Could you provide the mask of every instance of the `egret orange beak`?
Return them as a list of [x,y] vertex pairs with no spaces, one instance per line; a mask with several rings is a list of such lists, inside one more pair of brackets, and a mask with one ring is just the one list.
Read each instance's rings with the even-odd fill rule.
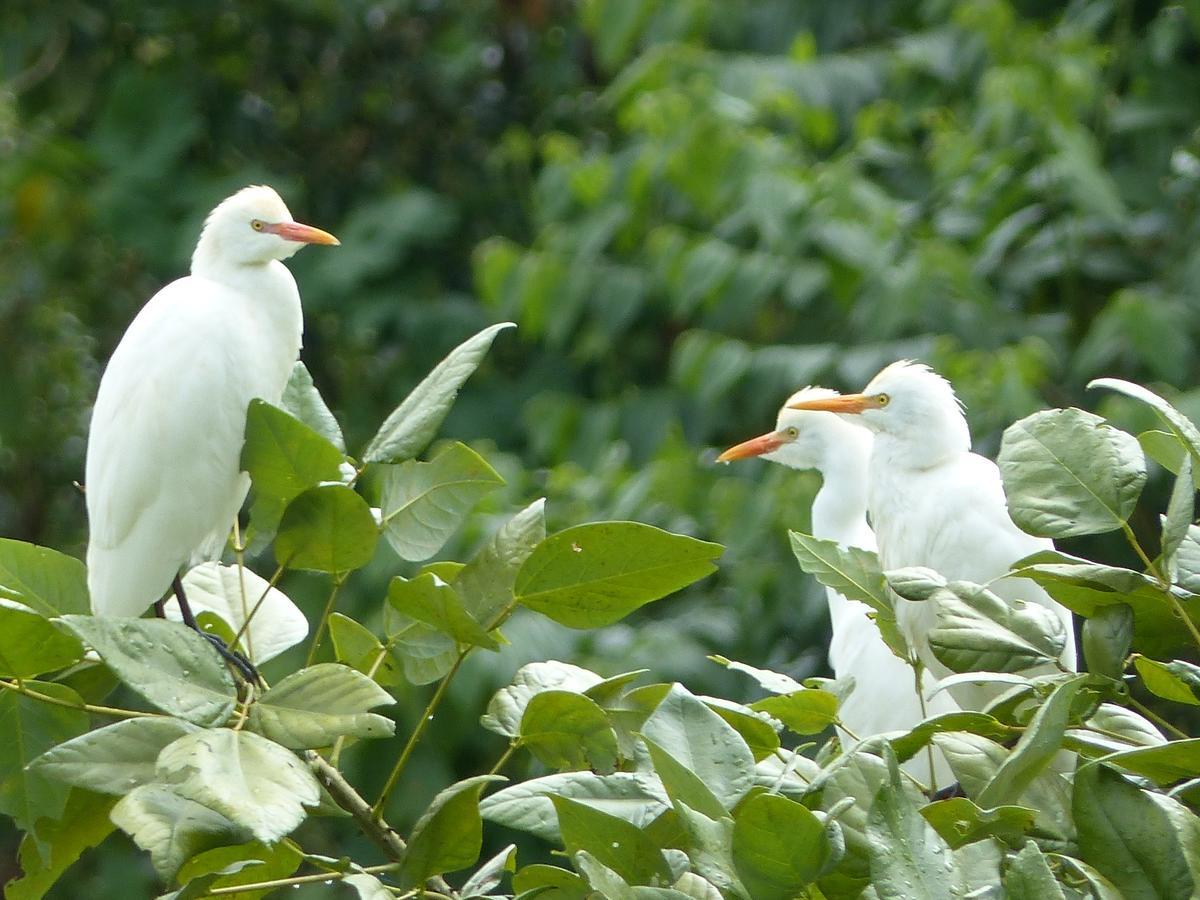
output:
[[303,243],[340,246],[340,241],[333,235],[316,227],[296,222],[266,223],[261,230],[270,233],[275,234],[286,240]]
[[789,405],[788,409],[824,411],[839,413],[860,414],[868,409],[878,409],[882,406],[877,397],[860,394],[850,394],[802,401]]
[[727,463],[735,460],[760,456],[777,450],[786,440],[777,432],[769,432],[741,443],[726,450],[717,458],[718,462]]

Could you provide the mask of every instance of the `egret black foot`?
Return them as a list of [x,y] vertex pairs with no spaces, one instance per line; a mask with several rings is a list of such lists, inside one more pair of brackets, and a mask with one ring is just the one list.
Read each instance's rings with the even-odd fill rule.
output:
[[198,633],[212,644],[218,652],[232,667],[236,669],[246,682],[260,686],[262,685],[262,680],[255,666],[239,651],[231,650],[224,640],[217,635],[197,629]]

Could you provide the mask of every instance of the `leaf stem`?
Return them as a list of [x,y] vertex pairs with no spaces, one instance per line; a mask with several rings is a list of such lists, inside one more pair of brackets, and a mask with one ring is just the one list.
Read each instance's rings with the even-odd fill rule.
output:
[[312,883],[339,880],[357,874],[377,874],[397,869],[397,862],[388,864],[334,872],[322,872],[301,876],[295,876],[268,881],[211,888],[202,896],[220,896],[260,890],[266,890]]
[[1142,548],[1133,531],[1127,522],[1122,522],[1122,530],[1127,540],[1150,574],[1158,581],[1161,588],[1165,590],[1169,589],[1170,583],[1158,569]]
[[79,704],[38,692],[27,687],[19,681],[14,682],[0,679],[0,688],[7,689],[36,700],[63,707],[80,710],[92,713],[124,718],[151,717],[164,717],[164,714],[154,712],[133,710],[84,703]]
[[1129,699],[1130,703],[1137,711],[1163,728],[1178,738],[1183,739],[1189,739],[1189,735],[1171,723],[1166,719],[1136,699],[1131,696]]
[[507,763],[518,749],[520,745],[518,741],[514,739],[505,751],[489,771],[487,775],[496,775]]
[[305,667],[311,666],[319,649],[323,635],[332,612],[339,592],[345,580],[345,575],[335,575],[333,581],[333,587],[314,633],[314,637],[305,662]]
[[[914,676],[914,687],[917,695],[922,721],[926,721],[928,717],[926,701],[923,690],[923,680],[922,676],[924,668],[923,664],[917,660],[910,660]],[[932,742],[927,742],[925,747],[929,769],[929,786],[930,794],[936,794],[938,790],[935,768],[934,752]]]

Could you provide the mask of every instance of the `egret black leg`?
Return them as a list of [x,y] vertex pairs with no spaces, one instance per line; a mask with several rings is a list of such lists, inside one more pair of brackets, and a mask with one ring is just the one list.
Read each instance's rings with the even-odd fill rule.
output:
[[[193,629],[212,644],[226,661],[235,668],[248,683],[262,685],[262,680],[253,664],[241,653],[229,647],[218,635],[203,631],[200,627],[187,601],[180,577],[177,573],[172,583],[172,589],[178,602],[184,624]],[[162,617],[163,600],[156,604],[156,612]]]

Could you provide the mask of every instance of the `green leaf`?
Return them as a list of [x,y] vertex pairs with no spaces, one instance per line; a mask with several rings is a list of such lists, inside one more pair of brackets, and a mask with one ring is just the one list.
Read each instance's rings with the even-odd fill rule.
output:
[[754,758],[741,735],[704,703],[678,685],[674,685],[641,728],[643,736],[649,738],[701,780],[724,809],[732,809],[749,791],[753,784],[754,772]]
[[193,630],[181,624],[164,620],[68,615],[57,620],[95,650],[121,681],[161,710],[201,726],[216,726],[227,720],[236,701],[236,690],[231,676],[223,661],[212,645]]
[[867,825],[872,881],[880,897],[919,896],[923,898],[952,900],[953,896],[950,886],[953,870],[949,847],[919,813],[915,805],[901,790],[901,777],[894,755],[887,749],[888,779],[876,795],[869,814]]
[[797,734],[804,735],[818,734],[837,721],[838,700],[834,694],[820,689],[803,689],[793,693],[765,698],[750,704],[750,708],[771,715]]
[[1082,646],[1089,671],[1118,680],[1123,676],[1126,661],[1132,644],[1134,632],[1134,614],[1132,608],[1124,603],[1099,608],[1093,616],[1084,620],[1082,632]]
[[410,461],[388,468],[381,489],[381,512],[384,535],[400,558],[415,561],[424,560],[438,552],[479,501],[505,482],[484,459],[464,444],[454,443],[429,462]]
[[1146,688],[1157,696],[1173,701],[1190,705],[1200,706],[1200,667],[1182,660],[1176,660],[1169,663],[1163,663],[1137,654],[1134,658],[1134,664]]
[[586,881],[581,877],[572,872],[545,864],[532,864],[524,867],[517,871],[513,878],[513,890],[519,897],[528,894],[531,899],[534,895],[532,891],[539,891],[535,896],[551,900],[586,900],[592,892]]
[[656,779],[645,774],[620,772],[602,776],[589,772],[567,772],[549,775],[512,785],[485,798],[479,806],[483,818],[519,830],[526,831],[552,843],[560,840],[557,817],[550,799],[555,796],[573,798],[591,807],[623,819],[642,830],[669,809],[667,799]]
[[58,670],[79,661],[83,654],[83,648],[78,639],[55,628],[48,619],[23,604],[0,597],[0,676],[6,677],[27,678]]
[[1034,825],[1036,811],[1026,807],[1011,805],[1004,805],[989,809],[983,809],[965,797],[954,797],[928,804],[920,809],[921,814],[947,844],[953,849],[987,838],[994,837],[1013,847],[1019,846],[1024,840],[1024,836]]
[[459,647],[451,637],[430,626],[394,611],[390,605],[384,607],[384,620],[388,637],[387,642],[390,655],[399,662],[405,679],[415,685],[427,684],[440,679],[452,669],[459,654]]
[[832,541],[823,540],[795,531],[788,531],[790,544],[802,570],[826,587],[831,588],[849,599],[862,601],[874,612],[874,620],[884,641],[897,656],[907,660],[909,655],[906,643],[896,623],[894,610],[876,554],[856,547],[842,547]]
[[395,895],[375,876],[365,873],[359,873],[342,879],[342,883],[354,888],[360,900],[393,900]]
[[1102,418],[1075,408],[1039,411],[1006,428],[997,462],[1004,484],[1010,514],[1017,525],[1033,535],[1058,538],[1105,532],[1120,528],[1132,512],[1146,479],[1144,456],[1136,438],[1107,424]]
[[1176,740],[1153,746],[1123,750],[1104,757],[1100,760],[1149,778],[1159,785],[1169,785],[1190,778],[1200,777],[1200,738]]
[[367,711],[377,706],[394,704],[393,698],[371,679],[351,668],[337,663],[321,663],[292,673],[261,695],[251,707],[249,723],[252,728],[271,740],[291,749],[306,749],[330,746],[340,737],[372,738],[389,737],[394,733],[395,724],[390,719]]
[[1112,390],[1133,398],[1151,407],[1160,417],[1184,448],[1193,458],[1193,464],[1200,463],[1200,432],[1190,420],[1164,399],[1142,386],[1114,378],[1099,378],[1088,383],[1087,389],[1099,388]]
[[778,795],[758,793],[739,808],[735,817],[732,839],[732,854],[740,879],[755,900],[791,900],[807,885],[814,881],[836,862],[822,822],[802,804]]
[[115,828],[108,815],[116,801],[113,797],[75,789],[71,791],[61,817],[53,820],[43,818],[35,825],[36,831],[25,835],[21,841],[18,860],[23,875],[4,884],[4,900],[42,900],[61,877],[87,850],[100,844]]
[[392,579],[388,591],[388,601],[399,613],[421,622],[447,635],[460,644],[494,650],[499,648],[499,642],[484,630],[483,626],[472,617],[463,604],[454,588],[433,574],[427,572],[410,580],[397,575]]
[[341,467],[345,460],[343,453],[319,433],[292,415],[256,398],[250,402],[247,414],[245,443],[242,450],[240,465],[251,477],[253,493],[250,519],[258,541],[264,546],[277,529],[288,504],[305,491],[321,483],[341,480]]
[[304,806],[315,807],[320,801],[320,789],[317,780],[295,755],[278,744],[252,732],[215,728],[184,736],[166,747],[157,758],[156,772],[159,781],[170,786],[174,792],[226,817],[255,838],[266,843],[273,843],[293,831],[307,816]]
[[530,504],[509,520],[458,574],[454,581],[454,586],[469,613],[486,628],[492,627],[497,617],[513,600],[514,586],[519,570],[538,544],[545,540],[544,498]]
[[569,691],[581,694],[585,691],[602,683],[600,676],[586,669],[567,663],[552,660],[525,664],[515,674],[511,684],[497,691],[489,703],[487,711],[481,718],[481,723],[485,728],[503,736],[515,738],[520,734],[522,719],[526,708],[533,697],[544,691]]
[[366,462],[398,463],[415,457],[430,443],[457,396],[458,390],[479,365],[498,333],[516,325],[506,322],[490,326],[461,344],[448,354],[388,417],[367,446],[363,457]]
[[[350,666],[364,674],[374,671],[374,680],[382,685],[396,685],[402,683],[403,677],[399,664],[370,630],[353,619],[338,613],[334,613],[330,616],[328,627],[334,646],[337,661]],[[385,657],[379,662],[379,656]]]
[[934,594],[930,602],[936,605],[937,625],[928,632],[929,645],[938,660],[955,672],[987,671],[1000,672],[1017,672],[1047,663],[1053,664],[1060,658],[1066,641],[1066,633],[1061,619],[1047,608],[1035,603],[1011,604],[982,587],[968,582],[953,582]]
[[749,747],[756,762],[760,761],[775,752],[780,746],[780,739],[775,727],[767,718],[757,713],[747,706],[711,697],[701,697],[705,704],[717,714],[739,734]]
[[1195,887],[1184,845],[1173,820],[1172,809],[1176,801],[1140,790],[1108,766],[1094,764],[1082,766],[1076,771],[1073,809],[1081,858],[1106,877],[1128,898],[1190,897]]
[[[88,715],[81,709],[73,709],[25,696],[10,690],[2,690],[0,694],[0,733],[4,738],[0,743],[0,814],[11,816],[18,828],[29,832],[41,816],[55,820],[63,814],[70,789],[68,785],[25,767],[47,750],[84,732],[88,727]],[[60,684],[26,681],[24,686],[40,694],[81,706],[83,702],[74,691]]]
[[564,796],[552,796],[551,800],[558,817],[559,830],[568,853],[574,854],[582,850],[589,852],[602,864],[610,868],[626,881],[634,884],[669,883],[673,880],[667,863],[660,850],[644,831],[624,820]]
[[643,737],[655,774],[659,777],[668,796],[675,803],[682,803],[699,814],[712,820],[720,820],[728,815],[726,808],[707,786],[703,779],[650,738]]
[[275,557],[281,565],[291,568],[338,574],[361,568],[373,558],[379,531],[366,501],[352,489],[342,484],[325,484],[307,490],[289,503],[280,523],[274,546]]
[[1065,900],[1065,895],[1053,875],[1048,863],[1038,847],[1033,841],[1026,841],[1021,851],[1014,856],[1007,867],[1004,878],[1005,893],[1009,900]]
[[222,814],[178,793],[174,787],[161,784],[145,784],[136,787],[117,802],[110,814],[113,823],[132,838],[138,847],[149,852],[155,869],[164,880],[171,880],[186,860],[206,850],[229,844],[246,842],[251,836],[246,830]]
[[600,522],[575,526],[551,536],[535,548],[518,573],[514,588],[519,603],[571,628],[601,627],[617,622],[636,609],[691,584],[716,570],[713,560],[721,554],[723,547],[635,522]]
[[1176,554],[1187,535],[1195,515],[1194,501],[1196,490],[1192,474],[1191,455],[1184,457],[1184,463],[1176,478],[1162,525],[1161,556],[1165,563],[1170,576],[1174,579],[1176,572]]
[[740,672],[753,678],[763,689],[775,694],[787,694],[804,689],[803,685],[788,675],[730,660],[722,656],[709,656],[710,660],[731,670]]
[[[190,888],[199,880],[206,883],[205,887],[195,892],[197,898],[207,896],[209,888],[223,888],[289,877],[297,870],[304,858],[297,850],[283,842],[269,847],[259,842],[251,843],[215,848],[193,856],[181,868],[177,877],[178,882]],[[269,890],[238,892],[234,900],[253,900],[269,895]]]
[[482,775],[460,781],[439,792],[413,827],[407,851],[398,874],[402,887],[408,888],[420,885],[434,875],[466,868],[477,861],[482,845],[482,822],[479,809],[480,794],[486,784],[505,780],[502,776]]
[[72,613],[86,614],[91,611],[84,564],[77,559],[47,548],[16,540],[0,539],[0,598],[15,601],[46,617]]
[[155,781],[155,763],[160,751],[179,737],[198,731],[197,726],[183,720],[164,717],[146,717],[125,720],[97,729],[55,746],[32,761],[28,771],[91,791],[123,795],[135,786]]
[[685,839],[683,845],[693,870],[729,894],[739,898],[749,898],[750,894],[738,875],[733,855],[733,842],[734,820],[728,815],[723,813],[716,819],[690,807],[687,803],[677,799],[674,803],[674,809]]
[[1151,430],[1138,434],[1138,441],[1147,457],[1153,460],[1165,469],[1175,475],[1180,473],[1184,459],[1190,458],[1188,451],[1184,445],[1175,434],[1156,430]]
[[514,873],[516,869],[517,852],[515,844],[509,844],[497,853],[487,862],[478,868],[464,884],[459,891],[460,896],[466,900],[479,897],[490,896],[499,885],[506,873]]
[[530,698],[520,721],[520,743],[534,754],[546,766],[561,769],[578,769],[589,768],[601,774],[614,771],[618,755],[616,736],[603,709],[586,696],[578,693],[551,690],[540,692]]
[[1050,762],[1063,745],[1063,739],[1075,696],[1087,680],[1087,675],[1076,675],[1060,683],[1034,716],[1014,748],[988,783],[978,795],[978,803],[984,807],[992,807],[1017,800],[1029,784]]
[[1200,594],[1200,526],[1189,524],[1177,548],[1174,560],[1176,568],[1175,578],[1180,587],[1192,594]]
[[281,397],[280,408],[310,428],[324,438],[340,452],[344,454],[346,449],[344,438],[340,426],[321,395],[304,363],[298,360],[295,364],[288,382]]
[[1014,730],[989,714],[967,711],[953,711],[929,718],[914,727],[904,735],[888,740],[898,759],[903,762],[913,757],[931,741],[933,735],[948,732],[963,731],[1003,740]]
[[600,862],[596,857],[581,849],[572,855],[576,867],[586,876],[589,883],[598,895],[608,900],[690,900],[686,895],[669,888],[630,885],[618,872]]

